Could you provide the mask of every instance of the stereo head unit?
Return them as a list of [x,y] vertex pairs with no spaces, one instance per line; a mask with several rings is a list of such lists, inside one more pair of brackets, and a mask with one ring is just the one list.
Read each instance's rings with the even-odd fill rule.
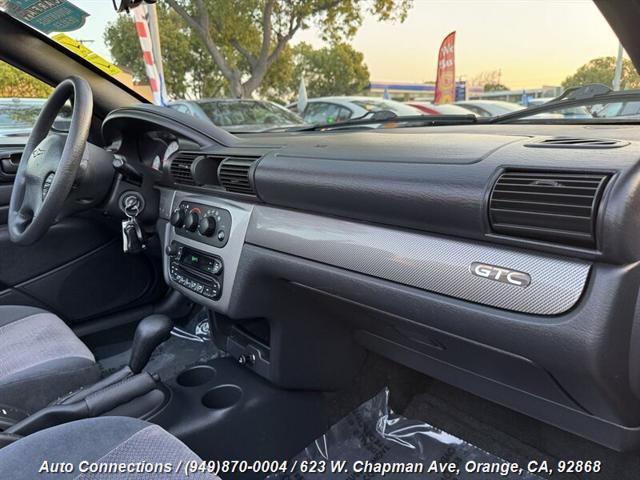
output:
[[222,291],[223,275],[222,277],[223,265],[222,259],[216,256],[205,253],[179,243],[173,240],[166,250],[169,257],[169,273],[171,280],[192,291],[205,297],[216,300],[220,297]]

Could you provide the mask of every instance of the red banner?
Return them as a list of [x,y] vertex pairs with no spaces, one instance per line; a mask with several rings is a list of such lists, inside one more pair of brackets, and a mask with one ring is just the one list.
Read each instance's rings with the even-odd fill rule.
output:
[[445,37],[440,47],[438,57],[438,62],[434,102],[436,104],[451,103],[455,101],[455,90],[456,86],[455,77],[455,31]]

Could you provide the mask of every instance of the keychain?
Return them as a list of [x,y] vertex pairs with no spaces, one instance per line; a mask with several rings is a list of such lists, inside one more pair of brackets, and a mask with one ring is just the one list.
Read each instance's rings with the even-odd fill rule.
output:
[[140,203],[136,197],[131,196],[125,199],[123,210],[128,219],[122,221],[122,227],[123,249],[124,253],[138,253],[147,248],[144,240],[144,236],[141,228],[136,218],[140,212]]

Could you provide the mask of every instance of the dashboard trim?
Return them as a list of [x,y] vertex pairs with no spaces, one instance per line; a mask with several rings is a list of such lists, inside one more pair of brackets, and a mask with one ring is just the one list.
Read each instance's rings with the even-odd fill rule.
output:
[[[536,254],[525,250],[499,247],[433,235],[417,233],[262,206],[255,206],[247,232],[246,242],[259,246],[387,280],[460,299],[512,311],[545,316],[562,314],[572,308],[579,300],[585,288],[591,267],[590,263],[556,256]],[[473,261],[527,273],[531,278],[531,283],[526,288],[474,275],[469,270]]]

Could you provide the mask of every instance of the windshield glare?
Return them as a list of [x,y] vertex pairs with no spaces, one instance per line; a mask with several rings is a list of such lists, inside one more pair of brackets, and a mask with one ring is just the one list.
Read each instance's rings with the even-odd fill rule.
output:
[[203,101],[193,102],[193,109],[201,109],[209,120],[215,124],[222,127],[241,126],[255,126],[264,127],[287,126],[299,125],[304,123],[301,118],[289,111],[276,105],[267,102],[253,101]]
[[[474,116],[480,121],[523,110],[527,121],[605,122],[611,119],[633,121],[640,118],[639,102],[633,101],[555,109],[526,116],[526,108],[544,105],[561,94],[565,89],[598,82],[618,91],[640,88],[640,76],[602,14],[591,0],[530,2],[492,1],[389,0],[370,2],[317,2],[317,8],[307,8],[309,2],[274,1],[269,3],[231,0],[164,0],[142,5],[128,12],[116,12],[111,1],[86,1],[0,0],[0,9],[57,41],[148,101],[192,115],[235,133],[254,133],[352,122],[369,118],[371,129],[383,126],[375,112],[392,112],[396,117],[442,115]],[[0,62],[0,132],[29,130],[51,88],[34,84],[30,75]],[[401,128],[418,124],[399,122],[385,127]],[[505,24],[518,35],[505,36]],[[24,5],[38,4],[36,15]]]

